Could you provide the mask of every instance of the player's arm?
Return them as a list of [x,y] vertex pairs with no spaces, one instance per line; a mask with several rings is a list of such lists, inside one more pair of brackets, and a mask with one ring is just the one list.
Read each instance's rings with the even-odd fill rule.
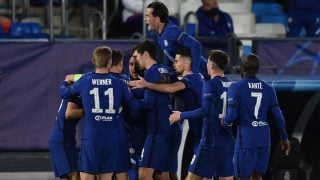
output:
[[178,43],[185,47],[190,49],[192,57],[192,71],[194,72],[198,72],[200,67],[200,61],[202,48],[200,42],[190,35],[184,32],[182,32],[178,37],[177,39]]
[[210,112],[210,110],[214,104],[212,92],[214,90],[206,83],[205,82],[204,87],[202,100],[203,102],[202,107],[195,110],[182,112],[176,111],[172,112],[174,113],[170,115],[169,120],[171,124],[178,121],[182,119],[189,119],[200,118],[208,116]]
[[75,95],[76,95],[80,94],[80,91],[81,77],[80,80],[75,82],[76,83],[71,83],[75,81],[73,80],[74,81],[67,79],[68,76],[67,75],[65,80],[61,82],[60,87],[59,93],[60,91],[60,97],[63,99],[68,99]]
[[281,149],[285,151],[288,156],[291,148],[287,133],[286,132],[286,126],[284,117],[282,112],[280,108],[278,103],[276,94],[274,90],[273,91],[273,95],[271,99],[272,103],[271,101],[270,111],[278,129],[280,133],[281,141]]
[[130,86],[132,86],[138,88],[146,88],[148,89],[157,91],[167,93],[174,93],[181,90],[186,89],[186,87],[184,83],[180,82],[179,81],[171,84],[160,84],[147,82],[144,78],[140,77],[139,76],[139,80],[131,81],[129,82]]
[[74,119],[78,119],[82,117],[83,117],[84,113],[84,109],[80,108],[76,103],[72,102],[69,101],[67,105],[67,107],[65,115],[66,119],[70,120]]
[[233,83],[228,90],[228,96],[227,94],[228,99],[227,112],[225,118],[223,120],[223,125],[228,126],[232,125],[233,122],[236,121],[236,120],[238,116],[238,109],[237,94],[238,86],[235,85],[238,83]]
[[177,111],[173,111],[169,118],[170,124],[172,124],[176,122],[181,120],[182,119],[190,119],[206,117],[210,112],[210,110],[213,104],[212,101],[204,100],[203,99],[203,103],[202,107],[192,111],[187,111],[183,112]]
[[290,143],[288,139],[288,136],[286,132],[286,127],[284,118],[281,110],[278,104],[276,104],[272,106],[270,110],[273,116],[273,118],[275,121],[277,127],[280,133],[281,141],[281,147],[284,152],[285,150],[286,155],[289,155],[291,147]]
[[149,90],[145,90],[144,93],[144,98],[142,99],[138,99],[139,105],[141,108],[146,109],[150,109],[154,107],[154,105],[155,97],[154,92],[153,92]]
[[[80,93],[80,83],[78,81],[84,75],[82,74],[70,74],[66,76],[64,81],[60,83],[60,95],[62,99],[72,98],[70,97],[72,96]],[[77,81],[78,82],[74,84],[73,83]]]
[[132,95],[126,86],[125,84],[123,87],[123,90],[120,92],[124,93],[122,94],[123,98],[123,102],[122,103],[126,110],[127,109],[128,111],[130,116],[134,118],[138,118],[140,115],[140,107],[139,103],[136,98]]

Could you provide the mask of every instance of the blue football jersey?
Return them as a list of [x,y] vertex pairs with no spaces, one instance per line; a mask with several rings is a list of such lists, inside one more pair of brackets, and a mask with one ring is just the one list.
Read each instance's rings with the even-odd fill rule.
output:
[[[179,125],[170,126],[169,121],[169,116],[172,112],[173,102],[172,98],[170,94],[166,93],[159,92],[146,89],[144,92],[144,98],[139,100],[141,108],[147,109],[147,131],[153,133],[164,133],[175,132],[179,127]],[[170,79],[171,71],[166,67],[159,64],[155,64],[145,71],[144,78],[147,81],[153,83],[169,83]]]
[[62,99],[61,103],[60,103],[56,118],[56,119],[53,130],[49,139],[49,141],[53,141],[62,142],[66,141],[70,142],[75,143],[76,127],[80,119],[78,119],[66,120],[65,115],[67,107],[68,102],[72,102],[76,104],[81,108],[82,108],[82,104],[81,99],[80,97],[74,97],[70,99]]
[[224,121],[225,124],[232,124],[232,122],[237,121],[237,129],[236,148],[266,147],[270,147],[270,129],[268,116],[267,115],[270,111],[280,131],[281,139],[286,141],[287,137],[284,118],[281,111],[278,103],[276,94],[274,88],[265,82],[255,77],[251,77],[249,78],[245,78],[236,83],[232,84],[228,92],[228,105],[227,114]]
[[221,123],[223,118],[225,117],[227,104],[227,91],[231,83],[229,79],[225,77],[216,76],[212,79],[205,82],[203,89],[203,94],[202,98],[203,103],[202,107],[196,110],[187,112],[181,112],[181,119],[186,118],[199,117],[203,117],[203,121],[202,138],[200,144],[204,144],[206,146],[215,147],[234,148],[234,140],[233,135],[230,128],[223,127]]
[[100,74],[91,72],[85,74],[69,88],[67,87],[67,83],[63,82],[60,89],[60,96],[63,98],[67,98],[73,95],[81,95],[85,113],[83,127],[83,139],[104,139],[107,137],[111,139],[113,135],[117,136],[119,132],[125,133],[124,123],[123,118],[121,112],[123,103],[127,103],[133,111],[138,111],[139,106],[132,95],[129,91],[128,87],[123,81],[113,77],[110,73]]
[[[204,81],[203,77],[198,73],[193,73],[185,76],[179,81],[183,83],[184,83],[186,87],[184,90],[179,91],[175,93],[175,97],[176,96],[182,99],[184,108],[184,111],[189,111],[197,109],[201,107],[202,105],[202,93]],[[197,137],[201,137],[202,127],[202,118],[196,118],[192,119],[189,119],[189,130],[193,135]]]
[[129,80],[129,77],[127,75],[118,73],[109,72],[110,75],[121,80],[126,84],[128,84]]
[[188,48],[191,50],[192,60],[192,71],[195,72],[199,72],[201,57],[202,48],[200,43],[194,38],[188,34],[182,31],[180,27],[176,25],[169,21],[165,26],[162,32],[161,33],[156,35],[155,40],[159,45],[161,48],[165,56],[164,63],[166,65],[171,68],[173,67],[173,63],[177,50],[184,47],[184,48]]

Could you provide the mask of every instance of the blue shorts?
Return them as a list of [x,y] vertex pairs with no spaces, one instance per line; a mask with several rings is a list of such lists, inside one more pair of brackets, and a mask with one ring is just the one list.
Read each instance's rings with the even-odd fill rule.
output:
[[238,177],[249,177],[253,172],[257,172],[261,174],[262,174],[266,173],[268,165],[270,154],[270,148],[268,147],[262,147],[258,148],[236,148],[234,152],[234,166],[235,176]]
[[74,172],[78,170],[78,163],[77,165],[78,159],[78,154],[79,154],[76,148],[75,144],[64,143],[63,145],[63,142],[50,141],[48,144],[51,156],[54,173],[56,177],[60,177],[64,175],[66,175],[72,172]]
[[102,139],[82,140],[81,154],[80,159],[80,166],[79,170],[82,172],[86,172],[92,174],[105,173],[118,172],[116,173],[126,172],[130,169],[130,165],[129,150],[127,141],[124,141],[116,139],[110,139]]
[[211,147],[200,145],[199,145],[193,158],[190,164],[189,171],[198,176],[209,178],[211,178],[214,176],[219,176],[224,177],[229,176],[233,176],[233,157],[234,149],[232,148],[223,148]]
[[180,142],[177,140],[179,140],[178,135],[177,133],[148,133],[146,139],[142,152],[141,156],[140,167],[144,167],[151,168],[158,171],[163,172],[167,172],[171,171],[175,162],[177,155],[177,150],[179,147]]

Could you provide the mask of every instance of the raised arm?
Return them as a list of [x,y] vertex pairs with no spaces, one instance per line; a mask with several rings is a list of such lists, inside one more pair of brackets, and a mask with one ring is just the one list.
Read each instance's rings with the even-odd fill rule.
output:
[[80,94],[80,81],[82,80],[77,81],[73,84],[71,84],[75,81],[74,78],[69,75],[67,75],[64,81],[61,82],[60,87],[60,97],[63,99],[67,99],[72,97],[72,96]]

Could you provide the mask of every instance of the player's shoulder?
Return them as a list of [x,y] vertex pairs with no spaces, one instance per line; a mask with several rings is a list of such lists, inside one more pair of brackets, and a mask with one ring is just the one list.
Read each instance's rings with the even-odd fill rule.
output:
[[177,38],[177,36],[178,36],[183,32],[181,28],[178,26],[170,22],[168,22],[165,29],[166,36],[170,38],[170,37],[173,38]]
[[274,87],[265,81],[261,80],[260,80],[264,89],[267,89],[269,91],[273,91],[271,92],[275,91]]
[[248,81],[246,79],[242,79],[236,82],[233,82],[230,87],[231,88],[236,89],[247,85]]
[[85,79],[92,78],[94,74],[93,72],[87,72],[85,73],[84,73],[80,79]]
[[87,81],[91,79],[92,79],[94,73],[92,72],[87,72],[83,74],[77,81],[82,82]]
[[168,66],[161,64],[155,64],[153,65],[152,65],[148,71],[149,73],[153,73],[166,74],[170,73],[170,68],[169,70]]

